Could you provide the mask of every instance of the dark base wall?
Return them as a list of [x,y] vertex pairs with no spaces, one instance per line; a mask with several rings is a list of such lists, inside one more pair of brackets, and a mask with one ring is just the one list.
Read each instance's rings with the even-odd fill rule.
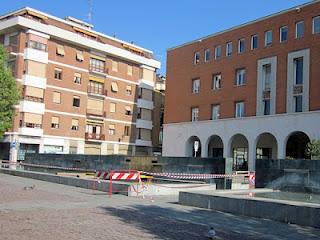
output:
[[28,163],[55,166],[73,168],[79,168],[97,170],[124,170],[131,169],[154,172],[185,173],[225,173],[225,160],[221,158],[203,158],[181,157],[163,157],[159,156],[151,157],[135,157],[119,155],[90,155],[56,154],[26,154],[25,161],[23,162]]
[[320,160],[275,160],[257,159],[256,164],[256,187],[260,188],[264,188],[264,187],[283,190],[290,191],[307,192],[320,193]]

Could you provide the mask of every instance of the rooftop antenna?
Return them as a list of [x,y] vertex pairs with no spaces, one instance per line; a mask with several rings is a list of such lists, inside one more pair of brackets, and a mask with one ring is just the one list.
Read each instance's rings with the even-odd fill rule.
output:
[[92,20],[93,10],[93,0],[88,0],[89,10],[87,15],[88,21],[91,25],[92,24]]

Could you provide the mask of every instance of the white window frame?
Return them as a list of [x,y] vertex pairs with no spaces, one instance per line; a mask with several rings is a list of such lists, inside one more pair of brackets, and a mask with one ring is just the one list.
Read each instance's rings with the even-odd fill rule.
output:
[[[312,18],[312,33],[315,34],[319,34],[320,32],[319,30],[319,32],[315,32],[315,20],[318,19],[320,20],[320,16],[316,16]],[[319,23],[320,25],[320,22]]]
[[197,107],[192,107],[191,109],[191,113],[192,117],[191,115],[191,121],[193,122],[198,121],[199,115],[199,108]]
[[245,116],[245,106],[243,101],[239,102],[236,102],[236,104],[235,111],[236,109],[235,116],[237,118],[241,118]]
[[[273,42],[273,34],[272,30],[269,30],[265,32],[265,47],[271,46]],[[269,33],[270,35],[271,33],[271,39],[269,43],[268,41],[268,37],[270,37]]]
[[[304,36],[304,21],[302,20],[303,21],[299,21],[295,23],[295,38],[298,39],[305,37]],[[298,37],[298,24],[301,23],[303,24],[303,32],[301,37]]]
[[[238,40],[238,53],[244,53],[245,51],[245,40],[246,39],[242,38]],[[239,51],[241,50],[241,42],[243,42],[244,48],[243,46],[243,51]]]
[[[215,60],[217,60],[221,58],[222,56],[222,49],[221,45],[219,45],[215,47]],[[220,55],[218,57],[218,49],[220,51]]]
[[[226,47],[226,56],[229,57],[231,56],[233,51],[232,46],[232,42],[227,42]],[[230,52],[230,56],[229,54],[229,50],[231,50]]]
[[196,65],[200,63],[200,53],[199,52],[195,52],[194,55],[194,65]]
[[[242,86],[246,84],[246,69],[244,68],[240,68],[242,69],[237,69],[236,72],[236,86]],[[240,74],[244,76],[241,78],[241,82],[239,78]],[[242,73],[244,74],[241,74]]]
[[[282,26],[281,28],[280,26],[279,33],[279,39],[280,43],[283,43],[288,42],[288,30],[289,32],[288,26]],[[282,39],[282,31],[283,29],[287,29],[287,39],[285,40]]]
[[251,36],[251,50],[254,50],[258,48],[258,43],[256,48],[253,48],[253,40],[256,36],[257,38],[257,42],[258,40],[258,36],[259,35],[255,34]]
[[[220,73],[218,74],[214,74],[213,77],[213,90],[217,90],[221,89],[221,75]],[[217,84],[218,83],[220,84]]]
[[[205,53],[204,54],[205,58],[205,62],[211,61],[210,60],[210,49],[205,49]],[[207,52],[209,56],[207,58]]]
[[200,78],[194,78],[196,79],[192,79],[192,93],[195,94],[199,93],[200,91]]
[[212,120],[216,120],[220,119],[220,105],[218,104],[214,104],[216,105],[212,105],[212,114],[211,118]]

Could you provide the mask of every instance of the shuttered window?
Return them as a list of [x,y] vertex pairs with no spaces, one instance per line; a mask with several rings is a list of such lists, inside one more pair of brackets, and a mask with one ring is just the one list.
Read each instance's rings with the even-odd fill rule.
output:
[[25,95],[28,97],[32,97],[40,99],[43,99],[44,91],[43,89],[33,87],[29,86],[26,86],[25,91]]
[[61,93],[59,92],[53,92],[53,102],[56,103],[60,104],[61,102]]
[[78,50],[76,52],[76,60],[81,62],[85,60],[84,59],[83,52]]
[[111,88],[112,92],[118,92],[118,86],[116,82],[112,82],[111,84]]
[[116,111],[116,103],[110,103],[110,111],[111,113],[115,113]]
[[27,123],[40,124],[41,126],[42,122],[42,115],[30,113],[24,113],[24,122]]
[[74,130],[78,130],[79,128],[79,120],[77,119],[72,119],[71,125],[71,129]]
[[64,46],[58,44],[56,50],[56,54],[60,56],[64,56],[65,54]]
[[117,72],[118,70],[118,62],[113,60],[112,63],[112,71],[113,71]]
[[28,60],[25,62],[26,68],[26,72],[29,76],[30,75],[38,77],[46,78],[46,64],[36,62],[34,61]]
[[88,98],[87,107],[89,109],[100,111],[100,112],[103,111],[103,101],[94,99]]
[[51,128],[59,128],[59,117],[57,117],[53,116],[51,120]]
[[132,87],[129,85],[127,85],[126,88],[126,94],[128,95],[132,95]]
[[109,135],[115,135],[115,125],[114,124],[110,124],[109,127]]
[[132,76],[133,72],[133,66],[132,65],[128,65],[127,68],[127,74],[130,76]]

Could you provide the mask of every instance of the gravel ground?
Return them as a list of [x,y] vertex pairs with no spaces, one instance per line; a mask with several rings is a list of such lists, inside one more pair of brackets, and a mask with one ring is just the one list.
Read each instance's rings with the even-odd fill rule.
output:
[[[159,197],[143,199],[119,195],[115,195],[110,199],[105,193],[46,182],[0,174],[0,240],[63,240],[84,239],[88,240],[95,239],[128,239],[132,240],[157,239],[206,239],[205,234],[210,226],[214,226],[219,239],[314,239],[320,239],[320,229],[316,229],[258,219],[243,217],[191,207],[176,205],[177,197]],[[35,186],[35,188],[24,190],[26,186]]]

